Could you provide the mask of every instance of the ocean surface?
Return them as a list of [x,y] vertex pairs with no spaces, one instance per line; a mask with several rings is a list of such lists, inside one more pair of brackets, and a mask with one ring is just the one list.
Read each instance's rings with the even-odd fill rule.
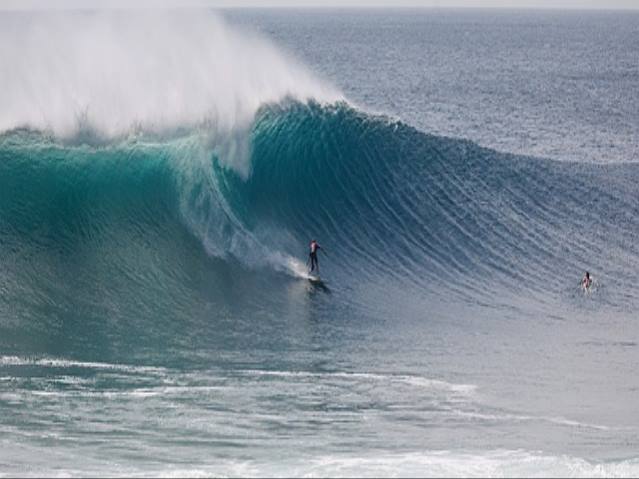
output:
[[[635,476],[639,474],[639,63],[639,12],[469,10],[184,10],[176,12],[0,12],[0,476]],[[309,282],[306,271],[308,242],[318,239],[322,283]],[[587,269],[596,281],[589,292],[582,291],[578,283]]]

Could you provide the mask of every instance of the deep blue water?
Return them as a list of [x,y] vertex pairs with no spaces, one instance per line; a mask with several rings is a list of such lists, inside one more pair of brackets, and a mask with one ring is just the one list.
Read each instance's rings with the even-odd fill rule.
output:
[[[0,476],[60,475],[587,476],[637,475],[639,460],[638,344],[636,274],[639,263],[638,65],[639,15],[631,13],[411,10],[233,10],[152,17],[126,12],[97,17],[92,13],[4,13],[0,15],[0,128]],[[304,278],[308,240],[319,239],[322,285]],[[577,286],[585,270],[592,271],[596,285],[586,294]]]

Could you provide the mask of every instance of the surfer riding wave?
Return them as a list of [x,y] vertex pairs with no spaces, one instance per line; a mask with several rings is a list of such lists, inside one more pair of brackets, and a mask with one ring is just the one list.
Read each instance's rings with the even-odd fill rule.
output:
[[309,273],[313,273],[316,269],[319,275],[319,266],[317,254],[318,250],[323,248],[313,239],[310,244],[310,248],[309,257],[310,266]]

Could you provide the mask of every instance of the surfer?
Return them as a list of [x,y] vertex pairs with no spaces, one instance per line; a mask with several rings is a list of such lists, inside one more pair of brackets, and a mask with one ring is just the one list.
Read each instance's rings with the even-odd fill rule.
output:
[[583,289],[589,289],[592,284],[592,279],[588,271],[586,271],[585,274],[584,278],[582,280],[581,284]]
[[316,268],[319,274],[319,267],[317,255],[317,251],[321,248],[317,241],[313,239],[310,244],[310,248],[309,257],[311,265],[310,271],[308,272],[313,272]]

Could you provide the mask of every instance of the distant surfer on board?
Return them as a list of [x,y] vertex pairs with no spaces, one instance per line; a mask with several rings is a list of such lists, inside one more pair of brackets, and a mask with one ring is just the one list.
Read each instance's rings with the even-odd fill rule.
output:
[[309,261],[310,259],[310,268],[309,273],[312,273],[316,268],[319,275],[319,267],[317,255],[317,251],[322,248],[317,242],[317,241],[313,239],[310,244]]
[[585,274],[584,278],[582,280],[581,285],[584,290],[588,290],[592,284],[593,281],[588,271],[586,271]]

